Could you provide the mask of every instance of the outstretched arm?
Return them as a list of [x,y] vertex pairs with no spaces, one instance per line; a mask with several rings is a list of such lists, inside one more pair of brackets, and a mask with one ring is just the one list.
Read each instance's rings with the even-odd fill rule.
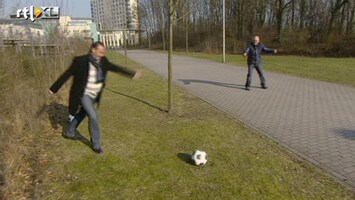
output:
[[52,94],[57,92],[62,86],[70,77],[72,74],[73,76],[75,65],[76,67],[77,60],[78,59],[74,58],[72,63],[70,67],[53,83],[49,90],[49,93]]
[[263,46],[262,50],[265,52],[270,53],[275,53],[276,54],[277,53],[277,49],[273,49],[269,48],[264,45]]
[[112,62],[107,61],[109,65],[109,70],[114,72],[119,73],[130,78],[135,79],[135,80],[140,78],[141,76],[141,71],[139,70],[135,70],[124,67],[120,65],[111,63]]

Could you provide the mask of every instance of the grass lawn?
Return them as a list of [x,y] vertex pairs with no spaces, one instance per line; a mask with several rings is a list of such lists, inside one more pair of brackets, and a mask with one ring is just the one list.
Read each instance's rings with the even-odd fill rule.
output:
[[[355,87],[355,58],[316,58],[310,57],[292,56],[270,55],[264,54],[262,58],[263,62],[263,66],[266,71],[271,71],[275,72],[288,74],[301,77],[320,80],[324,81],[331,82],[348,85]],[[226,54],[226,62],[230,64],[234,64],[240,66],[246,66],[246,62],[247,58],[240,55]],[[199,58],[212,60],[220,62],[222,61],[222,54],[211,54],[191,52],[187,54],[189,56]],[[186,56],[185,52],[175,52],[176,54]]]
[[[165,199],[302,199],[354,199],[355,195],[311,165],[304,162],[275,143],[247,128],[244,125],[201,100],[176,87],[174,89],[174,114],[168,114],[161,110],[167,108],[167,81],[143,67],[143,76],[141,80],[133,81],[111,72],[99,111],[102,131],[102,145],[105,153],[101,155],[94,154],[87,145],[88,140],[75,141],[67,140],[61,137],[61,128],[51,131],[52,139],[48,140],[46,160],[41,168],[42,172],[35,196],[39,199]],[[188,157],[196,148],[208,152],[209,160],[206,166],[199,167],[189,164]],[[84,120],[78,130],[85,138],[89,138],[87,120]],[[113,62],[123,64],[124,60],[122,56],[110,52],[109,57]],[[56,117],[65,120],[63,100],[58,100],[56,108],[62,108],[62,116]],[[129,61],[129,67],[142,68],[137,64]],[[48,120],[48,116],[43,114],[43,118]],[[58,93],[64,96],[68,94]],[[53,110],[59,113],[58,109]]]

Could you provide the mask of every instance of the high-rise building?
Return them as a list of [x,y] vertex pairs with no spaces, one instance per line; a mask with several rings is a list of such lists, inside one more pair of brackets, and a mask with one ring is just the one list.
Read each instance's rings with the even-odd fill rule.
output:
[[138,9],[137,11],[138,0],[91,0],[91,9],[92,17],[98,28],[99,32],[99,40],[104,43],[107,47],[112,48],[122,47],[125,43],[129,45],[135,45],[139,43]]
[[97,25],[99,30],[112,30],[123,29],[134,30],[138,29],[138,21],[137,4],[137,0],[91,0],[91,9],[92,17]]

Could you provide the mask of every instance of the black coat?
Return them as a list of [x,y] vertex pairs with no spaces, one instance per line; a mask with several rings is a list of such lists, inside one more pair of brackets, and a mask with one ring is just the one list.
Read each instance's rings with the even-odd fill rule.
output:
[[[69,112],[71,115],[75,115],[79,108],[81,99],[84,94],[88,79],[89,73],[89,54],[80,56],[74,58],[72,63],[68,69],[54,82],[50,89],[55,94],[67,80],[73,75],[73,82],[70,90],[69,103]],[[103,74],[104,72],[104,81],[106,79],[108,70],[109,71],[117,72],[127,76],[132,77],[135,75],[135,71],[126,68],[121,66],[110,63],[106,57],[104,57],[101,59]],[[99,102],[101,97],[102,91],[105,85],[105,81],[102,88],[102,89],[99,93],[97,98],[97,102]]]

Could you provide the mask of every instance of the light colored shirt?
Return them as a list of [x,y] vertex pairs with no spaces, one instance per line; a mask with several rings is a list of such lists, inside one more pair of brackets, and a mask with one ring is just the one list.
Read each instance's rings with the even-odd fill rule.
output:
[[103,86],[103,83],[97,83],[97,70],[95,66],[93,66],[89,61],[89,74],[87,83],[84,94],[89,96],[92,98],[96,98],[98,94],[101,90]]

